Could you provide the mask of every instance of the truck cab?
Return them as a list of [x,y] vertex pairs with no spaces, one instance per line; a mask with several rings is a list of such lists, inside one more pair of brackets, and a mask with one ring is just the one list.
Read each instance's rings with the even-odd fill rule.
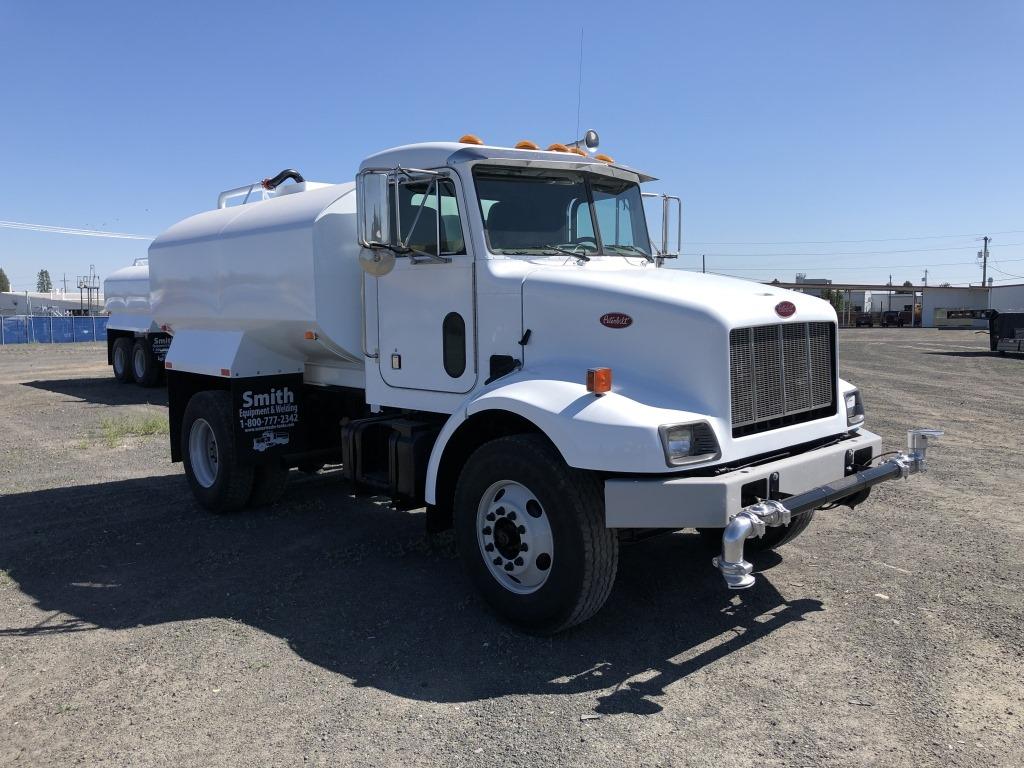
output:
[[923,468],[925,437],[915,437],[913,457],[878,474],[881,440],[863,427],[864,408],[858,389],[838,377],[837,314],[827,301],[763,284],[663,267],[675,253],[669,235],[675,198],[658,195],[662,238],[651,243],[642,188],[653,176],[565,145],[493,147],[467,135],[461,141],[408,145],[372,155],[361,164],[354,184],[314,185],[290,170],[258,201],[201,214],[161,234],[150,251],[155,315],[174,336],[167,356],[172,448],[201,504],[219,512],[279,498],[290,468],[340,461],[346,478],[390,494],[402,507],[426,506],[431,529],[454,527],[461,555],[474,582],[501,614],[535,631],[554,632],[584,620],[601,607],[613,584],[620,538],[695,527],[723,545],[716,563],[730,588],[754,583],[742,546],[777,547],[801,533],[820,505],[862,502],[872,484]]

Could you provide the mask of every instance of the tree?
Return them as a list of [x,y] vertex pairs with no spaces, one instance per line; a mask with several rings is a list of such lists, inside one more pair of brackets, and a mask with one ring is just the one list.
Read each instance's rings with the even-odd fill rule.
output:
[[10,292],[11,289],[9,280],[6,274],[2,268],[0,268],[0,292]]
[[47,269],[44,268],[39,271],[37,275],[37,282],[36,291],[42,293],[50,292],[53,290],[53,286],[51,278]]
[[829,288],[827,288],[821,291],[821,298],[831,303],[837,313],[843,311],[845,307],[845,300],[842,292]]
[[913,287],[913,283],[909,280],[905,280],[902,285],[904,286],[902,287]]

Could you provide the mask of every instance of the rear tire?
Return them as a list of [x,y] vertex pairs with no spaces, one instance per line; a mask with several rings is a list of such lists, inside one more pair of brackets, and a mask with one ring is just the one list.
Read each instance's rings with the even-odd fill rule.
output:
[[230,417],[231,411],[231,395],[222,391],[204,391],[193,395],[186,408],[182,423],[180,447],[187,479],[194,495],[201,505],[212,512],[227,513],[242,509],[250,498],[254,481],[254,467],[239,465]]
[[161,371],[157,360],[149,348],[144,339],[140,339],[135,342],[132,352],[132,370],[136,383],[144,387],[154,387],[160,382]]
[[129,383],[133,381],[132,367],[131,363],[132,353],[132,344],[131,340],[125,337],[119,337],[113,343],[111,353],[113,374],[116,380],[121,383]]
[[602,483],[591,473],[569,468],[555,448],[541,435],[506,436],[487,443],[469,457],[457,483],[454,508],[454,524],[459,553],[468,573],[489,604],[505,618],[531,631],[550,635],[587,620],[601,608],[612,589],[618,562],[618,542],[615,532],[605,527]]

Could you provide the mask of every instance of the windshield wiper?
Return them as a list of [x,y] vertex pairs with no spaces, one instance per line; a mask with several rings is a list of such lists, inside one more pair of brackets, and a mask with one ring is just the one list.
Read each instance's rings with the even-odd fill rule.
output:
[[545,248],[569,255],[575,258],[588,262],[590,261],[590,257],[584,253],[579,253],[553,245],[546,245]]
[[606,244],[605,249],[624,249],[638,254],[644,257],[649,263],[653,263],[656,260],[649,254],[636,246],[628,245],[610,245]]

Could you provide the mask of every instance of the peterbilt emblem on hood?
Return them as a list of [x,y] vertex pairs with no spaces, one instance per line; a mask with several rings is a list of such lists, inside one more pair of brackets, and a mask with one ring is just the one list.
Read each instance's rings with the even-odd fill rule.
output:
[[632,317],[623,313],[614,312],[605,314],[600,317],[600,323],[609,328],[625,328],[629,326],[633,323]]
[[783,301],[775,305],[775,311],[777,315],[783,318],[790,318],[796,311],[796,306],[791,302],[787,301]]

